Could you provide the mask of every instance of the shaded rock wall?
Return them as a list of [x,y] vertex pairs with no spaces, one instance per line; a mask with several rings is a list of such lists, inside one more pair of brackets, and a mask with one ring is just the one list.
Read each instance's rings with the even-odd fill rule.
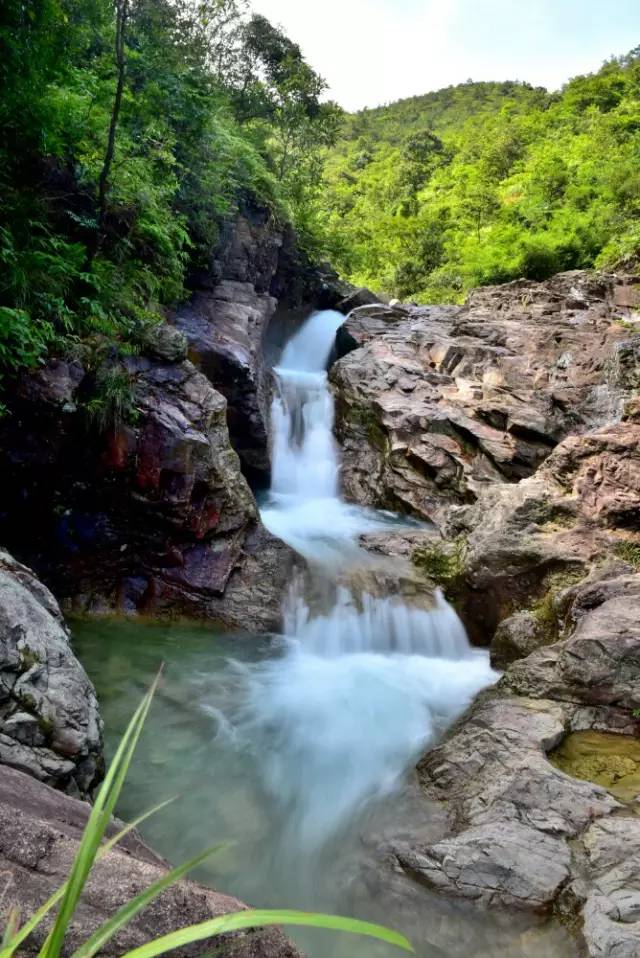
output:
[[294,231],[290,227],[277,225],[266,210],[247,206],[223,230],[219,247],[213,254],[209,270],[192,277],[194,291],[190,301],[176,311],[170,320],[186,335],[189,346],[189,357],[227,399],[229,431],[232,443],[240,457],[244,473],[255,486],[268,486],[270,467],[269,444],[269,418],[271,394],[269,359],[276,358],[269,347],[275,343],[280,347],[299,325],[311,309],[334,307],[352,293],[353,287],[343,282],[327,267],[312,266],[298,248]]
[[[228,614],[221,600],[231,576],[243,564],[245,542],[259,527],[255,502],[229,441],[225,400],[182,354],[175,330],[161,329],[146,355],[126,358],[122,367],[128,377],[136,411],[129,419],[96,430],[87,420],[82,394],[90,374],[77,363],[54,362],[19,382],[10,414],[0,426],[0,466],[6,479],[0,511],[0,527],[6,543],[34,566],[61,600],[76,611],[101,612],[111,611],[208,615],[211,602],[217,618],[231,625],[254,627],[254,616],[249,605],[245,619],[238,605]],[[275,586],[269,603],[262,602],[258,615],[273,628],[280,618]]]

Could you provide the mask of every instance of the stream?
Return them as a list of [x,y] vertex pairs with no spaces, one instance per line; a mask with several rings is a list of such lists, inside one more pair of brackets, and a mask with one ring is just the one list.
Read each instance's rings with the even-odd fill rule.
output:
[[[421,958],[568,958],[575,953],[563,929],[552,924],[533,926],[531,917],[480,913],[469,906],[434,895],[384,863],[390,841],[430,841],[444,831],[443,813],[419,795],[412,769],[420,755],[466,707],[477,692],[497,679],[485,650],[471,649],[459,617],[440,595],[431,609],[409,605],[398,595],[365,588],[373,561],[357,541],[361,534],[403,528],[400,518],[347,504],[339,496],[339,456],[333,437],[333,402],[325,370],[342,315],[328,311],[313,314],[288,343],[274,372],[272,486],[260,509],[265,526],[305,558],[309,573],[293,578],[284,601],[284,635],[267,637],[222,633],[207,625],[111,620],[76,622],[74,644],[96,685],[107,730],[107,749],[111,753],[134,707],[161,660],[167,670],[120,803],[118,814],[127,819],[172,794],[179,798],[142,829],[153,848],[177,863],[220,839],[231,844],[193,876],[257,906],[331,911],[383,922],[408,934]],[[396,950],[371,941],[327,932],[307,931],[292,935],[311,958],[388,958]]]

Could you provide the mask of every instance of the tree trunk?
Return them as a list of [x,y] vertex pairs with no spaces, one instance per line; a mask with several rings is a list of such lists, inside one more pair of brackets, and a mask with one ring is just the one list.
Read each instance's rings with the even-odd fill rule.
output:
[[87,271],[104,242],[107,198],[109,186],[109,177],[114,156],[116,136],[124,89],[126,68],[125,49],[125,40],[126,26],[129,13],[129,0],[116,0],[116,17],[115,58],[117,77],[115,94],[109,127],[107,145],[99,181],[97,220],[97,226],[95,237],[88,250],[87,265]]

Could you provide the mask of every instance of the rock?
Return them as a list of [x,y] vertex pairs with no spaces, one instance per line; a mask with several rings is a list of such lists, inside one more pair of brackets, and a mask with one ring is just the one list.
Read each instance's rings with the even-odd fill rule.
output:
[[[55,599],[29,569],[14,560],[7,552],[0,550],[0,764],[22,770],[42,781],[75,794],[88,795],[101,778],[103,767],[101,723],[94,689],[84,670],[72,652],[69,635]],[[0,778],[4,779],[8,771],[3,768]]]
[[379,297],[366,287],[361,287],[352,290],[342,299],[336,304],[335,308],[346,315],[356,308],[373,304],[379,304],[382,302]]
[[496,483],[483,492],[474,506],[451,510],[443,526],[450,536],[464,541],[464,560],[457,583],[460,614],[477,641],[486,644],[501,621],[520,609],[536,614],[539,644],[548,644],[560,637],[562,613],[562,591],[614,556],[640,556],[640,539],[633,527],[640,500],[640,428],[635,423],[621,422],[605,426],[586,434],[570,436],[556,447],[535,475],[515,484]]
[[268,430],[270,395],[268,373],[263,364],[264,340],[268,324],[278,302],[267,293],[258,293],[252,283],[225,280],[212,289],[196,292],[189,304],[178,310],[172,321],[189,341],[189,357],[225,397],[228,404],[228,423],[231,440],[242,461],[246,474],[252,478],[269,478]]
[[172,362],[179,362],[187,358],[188,348],[187,337],[179,330],[164,322],[152,327],[147,335],[147,350],[155,358]]
[[591,881],[583,911],[584,922],[582,931],[590,958],[635,958],[640,952],[640,821],[635,817],[625,817],[595,822],[587,832],[583,840]]
[[301,560],[285,543],[271,535],[260,523],[253,528],[244,541],[241,558],[229,577],[223,596],[210,598],[206,605],[207,615],[214,619],[221,619],[228,625],[233,625],[254,632],[279,632],[282,624],[282,599]]
[[343,486],[348,497],[361,503],[397,509],[444,526],[451,508],[476,501],[484,489],[496,483],[514,483],[533,474],[558,443],[572,434],[594,428],[620,416],[638,366],[635,341],[619,320],[633,317],[630,310],[615,304],[616,293],[626,281],[611,274],[562,273],[543,283],[523,281],[473,291],[464,307],[366,307],[351,314],[338,336],[338,352],[343,354],[330,373],[336,395],[336,431],[343,448]]
[[[602,602],[578,618],[577,624],[569,636],[547,648],[538,650],[512,667],[504,680],[509,688],[521,694],[550,696],[567,701],[592,705],[612,705],[632,710],[640,706],[640,575],[624,579],[620,594],[604,598]],[[610,590],[615,588],[615,581],[608,583]]]
[[33,566],[68,607],[80,612],[175,613],[206,616],[209,602],[215,601],[216,617],[238,627],[238,606],[227,617],[222,598],[231,575],[244,561],[245,542],[257,529],[257,508],[227,434],[225,399],[189,361],[168,362],[144,355],[126,358],[120,368],[128,380],[135,412],[125,420],[107,426],[104,430],[88,429],[82,402],[91,377],[79,367],[56,363],[20,380],[10,416],[2,423],[1,466],[7,479],[0,513],[0,528],[8,544]]
[[538,618],[530,612],[525,612],[516,613],[500,623],[491,641],[491,664],[497,668],[502,668],[514,661],[525,657],[545,643],[544,629]]
[[[3,893],[0,903],[0,927],[4,925],[11,908],[17,906],[23,919],[32,914],[66,879],[91,807],[86,804],[58,793],[18,771],[5,769],[0,779],[0,870],[3,876]],[[71,923],[65,944],[69,951],[74,950],[133,896],[159,879],[167,870],[167,864],[144,845],[134,832],[95,865]],[[175,929],[245,908],[238,900],[184,879],[167,890],[101,949],[101,955],[116,956]],[[278,929],[240,931],[215,940],[225,958],[299,958],[300,954]],[[51,924],[50,920],[43,922],[20,949],[22,956],[36,955]],[[210,940],[174,952],[177,956],[209,954],[214,943]]]
[[447,894],[467,898],[484,906],[499,905],[543,911],[548,908],[569,876],[570,853],[565,844],[518,823],[492,824],[468,828],[462,835],[441,841],[424,852],[412,850],[400,856],[401,865],[416,878],[429,886]]

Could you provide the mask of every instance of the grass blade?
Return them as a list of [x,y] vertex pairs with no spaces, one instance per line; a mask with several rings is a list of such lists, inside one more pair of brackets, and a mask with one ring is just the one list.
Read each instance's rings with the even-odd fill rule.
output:
[[19,911],[17,907],[10,908],[5,927],[0,944],[3,948],[12,943],[18,931],[19,923]]
[[208,849],[181,865],[174,868],[165,875],[123,906],[74,952],[71,958],[92,958],[121,928],[127,924],[144,908],[166,889],[206,859],[226,846],[225,844],[219,844]]
[[136,710],[118,747],[110,768],[100,789],[83,834],[69,877],[54,926],[39,954],[41,958],[58,958],[68,926],[109,822],[119,795],[161,674],[160,670],[151,687]]
[[[13,937],[9,942],[3,942],[0,948],[0,958],[11,958],[17,948],[35,929],[51,910],[61,899],[65,893],[68,884],[66,881],[29,919],[24,925]],[[99,847],[94,860],[98,861],[134,829],[147,819],[174,801],[176,797],[171,797],[148,810],[126,825]]]
[[351,918],[287,910],[256,910],[252,909],[222,916],[169,933],[126,953],[122,958],[154,958],[178,947],[182,947],[217,935],[242,929],[262,927],[273,925],[306,926],[346,932],[371,937],[387,943],[409,952],[413,952],[413,948],[409,941],[401,934],[383,926]]

